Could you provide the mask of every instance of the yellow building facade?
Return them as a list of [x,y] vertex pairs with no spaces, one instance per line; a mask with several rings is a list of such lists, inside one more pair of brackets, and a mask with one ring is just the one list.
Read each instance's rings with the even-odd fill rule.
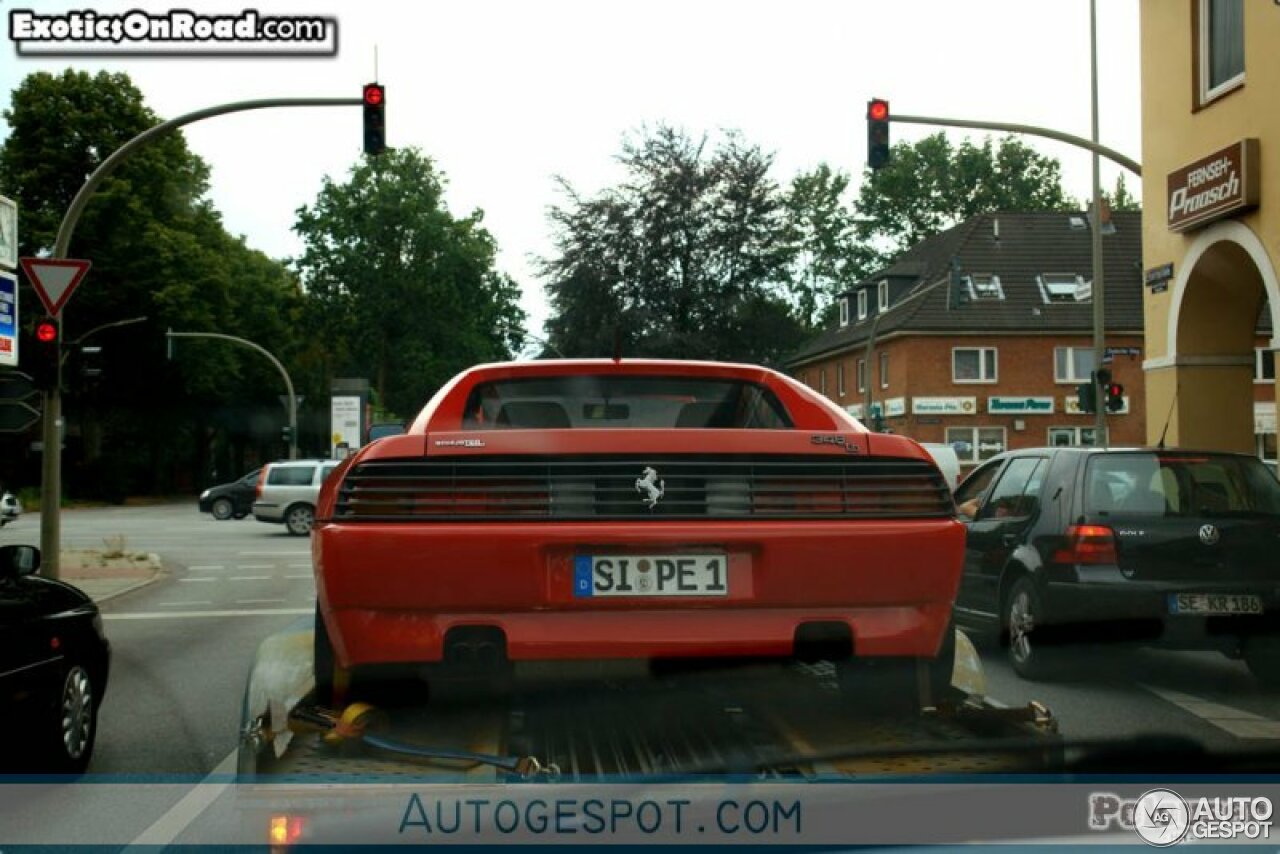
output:
[[1280,343],[1280,123],[1280,6],[1272,0],[1141,0],[1143,254],[1146,277],[1144,297],[1147,440],[1155,445],[1164,433],[1168,446],[1253,452],[1274,460],[1276,421],[1275,352]]

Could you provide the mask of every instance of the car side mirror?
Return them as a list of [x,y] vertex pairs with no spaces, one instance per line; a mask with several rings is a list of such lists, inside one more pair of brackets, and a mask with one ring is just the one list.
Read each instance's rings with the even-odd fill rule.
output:
[[34,574],[39,570],[41,563],[41,553],[38,548],[26,545],[6,545],[0,547],[0,577],[20,577]]

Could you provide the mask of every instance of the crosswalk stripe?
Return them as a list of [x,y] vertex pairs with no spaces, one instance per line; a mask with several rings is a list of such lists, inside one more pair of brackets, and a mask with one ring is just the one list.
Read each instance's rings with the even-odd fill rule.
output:
[[1183,693],[1149,685],[1142,685],[1144,689],[1179,707],[1191,714],[1239,738],[1262,739],[1280,739],[1280,722],[1266,717]]

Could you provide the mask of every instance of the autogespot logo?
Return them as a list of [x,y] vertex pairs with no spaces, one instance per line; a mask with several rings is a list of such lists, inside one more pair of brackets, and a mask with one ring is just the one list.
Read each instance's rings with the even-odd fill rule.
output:
[[1162,847],[1176,844],[1184,838],[1189,826],[1189,811],[1185,802],[1178,794],[1166,789],[1152,789],[1138,798],[1133,817],[1134,829],[1145,842],[1154,846]]

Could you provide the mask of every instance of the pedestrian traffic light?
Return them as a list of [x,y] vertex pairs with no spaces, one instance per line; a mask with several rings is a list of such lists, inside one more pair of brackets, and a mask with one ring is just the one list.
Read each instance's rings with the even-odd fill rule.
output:
[[1090,382],[1081,384],[1076,387],[1076,391],[1079,409],[1081,413],[1090,414],[1096,413],[1097,409],[1096,400],[1096,388],[1091,376]]
[[868,167],[873,170],[877,170],[887,165],[890,159],[890,147],[889,126],[890,116],[889,103],[882,99],[873,99],[867,103],[867,124]]
[[377,83],[370,83],[363,86],[363,129],[364,151],[365,155],[377,155],[386,151],[385,128],[385,87]]
[[292,439],[292,429],[289,425],[282,426],[282,441],[286,443],[290,443]]
[[45,317],[37,322],[32,331],[30,343],[20,349],[22,369],[32,377],[32,383],[36,388],[46,391],[53,389],[57,382],[60,353],[60,327],[57,318]]
[[1124,407],[1124,386],[1114,381],[1110,371],[1105,369],[1098,373],[1099,384],[1106,412],[1120,412]]
[[80,346],[79,351],[79,374],[86,379],[96,379],[101,377],[102,373],[101,360],[102,346]]
[[969,303],[970,297],[967,284],[958,265],[953,261],[950,273],[948,307],[954,309],[961,308]]

